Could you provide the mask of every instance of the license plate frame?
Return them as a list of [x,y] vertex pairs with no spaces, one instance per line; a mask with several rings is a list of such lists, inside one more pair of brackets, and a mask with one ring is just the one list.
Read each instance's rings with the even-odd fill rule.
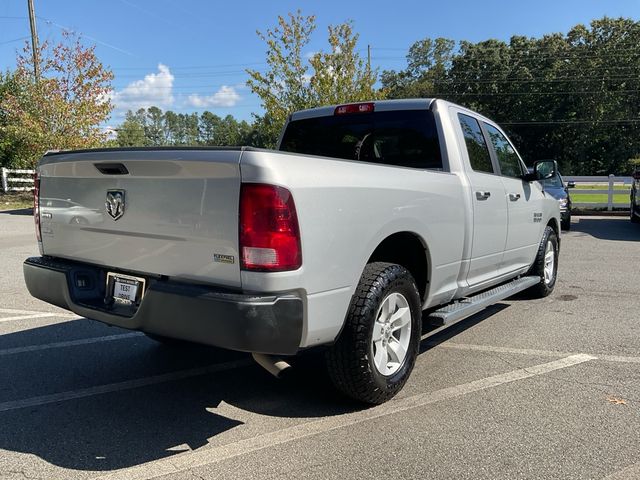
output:
[[113,272],[108,272],[106,282],[106,298],[109,303],[115,303],[128,306],[135,305],[139,305],[145,293],[146,280],[144,278]]

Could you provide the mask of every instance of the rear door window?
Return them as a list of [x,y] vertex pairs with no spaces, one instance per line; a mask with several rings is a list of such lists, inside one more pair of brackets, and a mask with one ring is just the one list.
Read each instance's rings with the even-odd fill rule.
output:
[[324,116],[292,121],[288,124],[281,143],[280,150],[290,152],[413,168],[442,170],[443,166],[435,120],[432,111],[426,110],[399,110]]
[[502,175],[512,177],[520,177],[524,174],[522,165],[518,155],[509,141],[498,129],[491,125],[484,123],[484,126],[487,131],[498,161]]
[[474,171],[490,173],[494,173],[494,171],[488,147],[478,121],[474,117],[459,113],[458,117],[465,141],[471,167]]

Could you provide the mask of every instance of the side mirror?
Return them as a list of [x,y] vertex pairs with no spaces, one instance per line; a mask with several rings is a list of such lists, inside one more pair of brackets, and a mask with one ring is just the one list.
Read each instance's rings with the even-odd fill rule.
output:
[[576,186],[575,181],[568,181],[567,184],[567,188],[575,188]]
[[525,180],[529,181],[542,180],[550,179],[556,175],[558,171],[557,162],[554,160],[542,160],[534,162],[533,168],[533,172],[525,176]]

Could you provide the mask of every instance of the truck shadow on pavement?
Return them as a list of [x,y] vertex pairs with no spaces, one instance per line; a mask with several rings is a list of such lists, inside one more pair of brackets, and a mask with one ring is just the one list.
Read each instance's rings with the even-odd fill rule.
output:
[[[0,421],[0,449],[34,455],[53,465],[67,469],[105,471],[135,466],[205,446],[218,435],[229,432],[229,442],[282,427],[284,418],[303,419],[339,415],[367,408],[338,395],[333,388],[324,369],[321,354],[303,355],[291,361],[294,367],[290,376],[280,382],[250,360],[248,355],[219,349],[187,344],[180,347],[166,347],[141,335],[89,344],[14,353],[6,353],[21,347],[123,334],[128,332],[85,319],[81,319],[0,335]],[[242,367],[90,396],[82,395],[83,389],[242,360]],[[422,341],[420,354],[475,325],[509,305],[498,304]],[[55,402],[41,401],[42,397],[61,392],[80,392],[79,398]],[[247,431],[230,432],[243,424],[247,417],[252,419]],[[27,399],[36,401],[31,406],[23,406],[20,402]],[[424,334],[432,330],[425,327]]]
[[624,217],[598,218],[580,217],[578,222],[571,223],[572,230],[568,235],[578,234],[579,235],[589,235],[595,238],[604,240],[625,241],[640,241],[640,225],[631,223],[629,219]]
[[[204,446],[217,435],[244,424],[242,418],[257,413],[265,416],[252,423],[250,432],[230,433],[232,441],[256,434],[281,425],[283,418],[305,418],[337,415],[360,409],[361,405],[346,401],[334,392],[313,358],[302,358],[300,373],[280,382],[250,360],[248,355],[199,346],[169,348],[141,336],[94,344],[3,355],[6,349],[68,340],[73,331],[85,333],[85,337],[127,333],[86,320],[71,321],[0,336],[0,430],[0,449],[36,455],[50,464],[69,469],[106,471],[138,465]],[[97,386],[246,359],[246,366],[137,388],[15,409],[17,402],[62,392],[77,392]]]
[[33,209],[31,208],[26,208],[24,209],[2,210],[1,209],[0,214],[15,215],[32,216],[33,214]]

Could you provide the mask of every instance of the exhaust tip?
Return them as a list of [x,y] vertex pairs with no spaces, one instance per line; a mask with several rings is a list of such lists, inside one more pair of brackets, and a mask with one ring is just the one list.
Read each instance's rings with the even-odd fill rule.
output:
[[290,371],[291,367],[289,363],[278,357],[270,355],[257,353],[252,353],[252,357],[258,364],[275,377],[280,379]]

